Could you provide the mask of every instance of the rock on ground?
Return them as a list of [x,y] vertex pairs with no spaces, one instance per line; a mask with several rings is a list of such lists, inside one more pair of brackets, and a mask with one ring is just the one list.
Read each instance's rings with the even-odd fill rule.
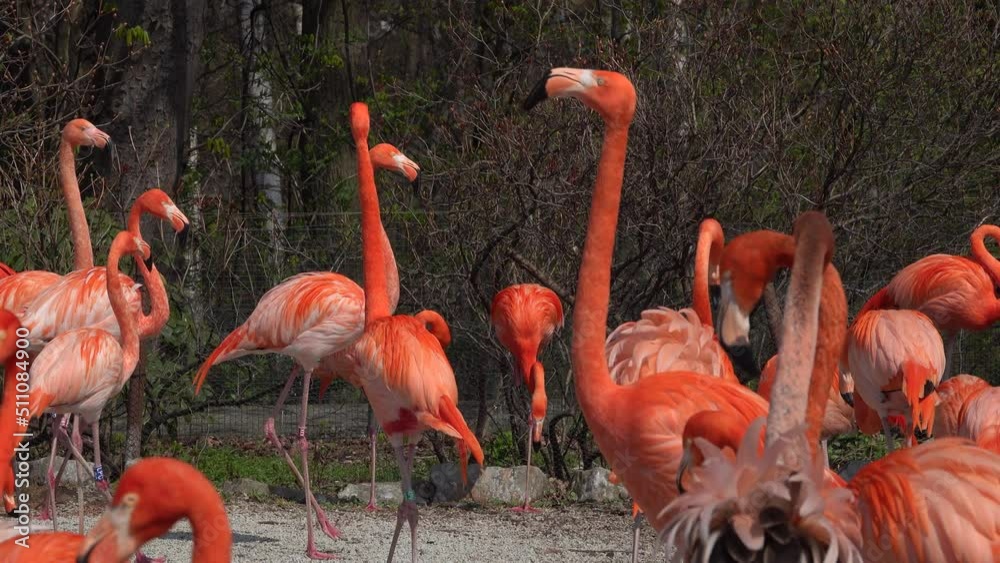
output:
[[[376,503],[380,505],[399,505],[402,500],[401,482],[376,482]],[[359,483],[355,484],[350,484],[343,488],[337,495],[337,499],[341,501],[350,501],[368,503],[370,496],[370,483]]]
[[[484,504],[497,503],[510,505],[523,503],[525,488],[525,471],[528,466],[519,466],[508,468],[488,466],[483,470],[471,492],[471,497],[475,502]],[[539,499],[549,492],[549,483],[546,474],[535,466],[530,466],[530,499]]]
[[480,476],[482,467],[477,464],[469,465],[467,469],[467,484],[463,485],[460,466],[454,463],[446,463],[432,466],[429,473],[430,482],[434,484],[434,491],[433,502],[453,502],[465,498],[470,492]]
[[574,478],[573,490],[578,501],[615,502],[629,499],[628,491],[621,485],[610,483],[609,478],[610,472],[607,468],[598,467],[587,470],[581,471]]
[[241,478],[224,482],[220,488],[221,492],[228,498],[248,499],[257,500],[265,500],[270,494],[269,486],[262,482],[247,478]]
[[[47,485],[47,469],[49,461],[49,456],[29,461],[30,480],[32,484],[39,485]],[[70,459],[66,466],[61,480],[59,485],[75,486],[78,482],[76,469],[78,464],[75,460]],[[87,462],[82,469],[84,483],[93,483],[93,463]],[[53,468],[53,472],[57,474],[64,458],[61,456],[56,456]],[[107,479],[107,473],[105,475]]]

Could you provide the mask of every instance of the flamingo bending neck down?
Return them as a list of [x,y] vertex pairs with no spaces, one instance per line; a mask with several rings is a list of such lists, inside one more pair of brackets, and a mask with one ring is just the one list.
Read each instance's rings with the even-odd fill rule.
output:
[[547,398],[545,390],[544,368],[538,358],[540,352],[556,332],[563,327],[564,320],[563,309],[560,299],[552,290],[537,284],[516,284],[503,289],[495,295],[491,305],[491,321],[499,341],[512,354],[515,384],[526,383],[532,396],[525,450],[525,492],[523,504],[513,510],[537,512],[530,504],[530,475],[532,451],[532,441],[540,442],[547,406]]
[[[823,477],[823,456],[816,453],[831,371],[841,353],[846,325],[846,301],[835,270],[829,265],[833,249],[832,229],[823,215],[808,211],[797,220],[794,240],[766,236],[772,244],[765,252],[794,263],[787,299],[774,392],[767,419],[765,448],[760,449],[761,418],[748,426],[734,459],[719,448],[732,445],[733,427],[739,428],[739,420],[720,428],[700,415],[689,419],[686,438],[695,442],[704,464],[691,472],[691,486],[666,509],[676,514],[662,537],[668,546],[678,542],[684,560],[740,561],[749,560],[860,562],[860,521],[852,506],[850,494],[838,486],[843,481]],[[760,297],[755,284],[762,289],[774,272],[767,263],[768,276],[751,275],[752,285],[728,268],[724,257],[722,271],[723,339],[744,336],[750,306]]]
[[[84,212],[76,170],[74,152],[77,147],[88,146],[103,149],[110,141],[110,137],[85,119],[73,119],[63,128],[58,151],[59,179],[67,209],[74,255],[74,271],[92,267],[94,263],[93,252],[87,220]],[[22,308],[41,292],[61,279],[60,274],[39,270],[31,270],[15,273],[11,270],[4,276],[0,276],[0,307],[19,315]]]
[[[37,355],[29,370],[31,388],[28,397],[29,420],[48,410],[60,414],[79,414],[88,424],[96,424],[105,404],[116,396],[131,376],[138,361],[139,336],[137,319],[131,314],[118,268],[121,257],[130,254],[149,259],[149,247],[145,242],[124,230],[114,238],[108,258],[107,291],[121,330],[121,340],[107,331],[95,328],[85,328],[69,331],[56,338]],[[7,391],[0,412],[0,460],[10,461],[20,440],[17,433],[23,432],[27,423],[8,398]],[[63,441],[82,468],[85,464],[79,451],[59,425],[54,425],[55,438]],[[49,505],[54,519],[55,489],[50,486]],[[95,465],[100,465],[99,444],[95,434]],[[9,491],[8,484],[0,482],[0,490]],[[81,502],[79,518],[82,528],[83,506]],[[107,486],[101,487],[99,487],[107,495]],[[9,476],[0,472],[0,478]]]
[[749,420],[766,414],[766,401],[745,387],[703,374],[688,372],[674,372],[642,378],[632,385],[620,386],[611,379],[605,351],[612,257],[623,181],[628,131],[635,109],[636,96],[633,86],[625,76],[611,71],[556,68],[547,72],[525,102],[525,110],[547,98],[573,97],[600,114],[606,126],[580,270],[574,310],[571,355],[577,397],[586,421],[602,454],[635,501],[649,517],[654,529],[661,532],[669,517],[661,511],[677,494],[675,477],[682,453],[682,431],[688,417],[703,410],[729,410]]
[[418,511],[412,486],[412,471],[416,444],[425,429],[438,430],[456,439],[464,481],[467,456],[470,451],[479,464],[483,463],[482,449],[457,408],[458,394],[453,372],[439,342],[427,329],[424,322],[410,316],[391,316],[383,250],[378,241],[381,220],[373,170],[368,149],[369,116],[366,104],[354,102],[350,109],[351,129],[357,151],[360,206],[361,210],[365,295],[364,332],[356,347],[362,386],[380,424],[393,446],[400,469],[403,500],[398,509],[396,524],[389,550],[388,562],[392,560],[403,522],[408,521],[411,533],[411,560],[416,562],[418,553],[417,540]]

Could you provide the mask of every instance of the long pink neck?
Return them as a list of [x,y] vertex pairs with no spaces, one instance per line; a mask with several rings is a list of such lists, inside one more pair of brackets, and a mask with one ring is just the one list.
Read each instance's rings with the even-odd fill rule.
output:
[[150,296],[151,310],[149,315],[141,314],[138,323],[139,339],[147,339],[159,335],[169,318],[170,312],[168,295],[162,277],[154,265],[152,270],[147,269],[141,259],[137,258],[136,263]]
[[391,245],[390,241],[382,223],[380,220],[379,225],[380,232],[379,236],[385,263],[386,280],[388,297],[390,314],[394,313],[398,305],[400,294],[400,282],[398,268]]
[[94,264],[93,250],[88,225],[83,206],[78,181],[76,176],[75,157],[72,145],[64,138],[60,143],[58,151],[59,159],[59,176],[64,198],[67,206],[71,235],[74,247],[74,270],[80,270],[92,268]]
[[714,327],[709,292],[709,273],[712,268],[718,268],[719,261],[724,245],[724,237],[720,224],[713,220],[705,220],[700,229],[695,258],[694,284],[692,289],[693,307],[703,325],[710,327]]
[[[119,269],[119,263],[123,253],[120,245],[113,244],[108,258],[107,269],[107,280],[108,296],[118,324],[120,328],[124,358],[122,378],[126,379],[131,376],[138,362],[139,354],[139,340],[137,323],[135,317],[130,314]],[[120,237],[116,241],[123,241]]]
[[1000,285],[1000,262],[989,251],[986,247],[985,242],[986,237],[994,238],[992,239],[1000,245],[1000,227],[993,225],[983,225],[976,229],[972,234],[970,238],[972,255],[988,273],[992,279],[995,285]]
[[605,134],[595,187],[580,271],[574,312],[571,356],[577,397],[589,426],[597,431],[607,414],[604,407],[607,396],[616,386],[610,376],[604,352],[610,292],[612,261],[621,196],[629,126],[608,126]]
[[356,139],[362,231],[364,277],[365,290],[366,328],[375,321],[390,315],[390,302],[388,294],[386,261],[383,245],[387,245],[388,241],[381,223],[379,204],[374,178],[374,174],[368,151],[367,139]]

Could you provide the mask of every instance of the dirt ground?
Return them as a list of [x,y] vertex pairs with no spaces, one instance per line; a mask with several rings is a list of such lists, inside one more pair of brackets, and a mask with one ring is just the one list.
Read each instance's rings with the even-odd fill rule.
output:
[[[423,563],[458,562],[624,562],[629,560],[631,539],[629,506],[619,505],[578,504],[556,508],[547,508],[536,514],[515,513],[507,509],[464,506],[421,507],[418,542],[420,559]],[[283,501],[268,504],[236,500],[227,504],[233,535],[233,562],[272,562],[305,561],[304,506]],[[359,506],[337,506],[328,508],[328,515],[343,535],[334,541],[316,530],[318,548],[333,554],[342,562],[385,562],[395,520],[395,510],[387,507],[370,514]],[[166,556],[169,562],[190,562],[192,541],[188,522],[177,523],[166,536],[147,545],[143,552],[151,556]],[[640,562],[664,561],[664,553],[648,525],[644,523],[640,547]],[[410,546],[408,530],[404,525],[395,561],[408,561]],[[74,503],[66,503],[60,509],[60,527],[75,526]],[[97,510],[88,510],[85,527],[90,528],[97,519]]]

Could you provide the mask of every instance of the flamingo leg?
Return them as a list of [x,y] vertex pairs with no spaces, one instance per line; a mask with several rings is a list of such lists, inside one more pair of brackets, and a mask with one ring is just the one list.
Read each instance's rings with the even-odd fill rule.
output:
[[644,513],[637,510],[633,520],[633,537],[632,546],[631,563],[638,563],[639,543],[642,519],[644,519]]
[[103,494],[108,502],[112,501],[112,496],[110,492],[108,483],[104,476],[101,458],[100,438],[99,437],[100,431],[99,422],[95,422],[91,425],[94,453],[94,478],[96,486]]
[[[58,430],[65,420],[65,415],[54,415],[51,423],[52,441],[49,460],[46,474],[48,485],[48,502],[39,517],[42,520],[47,520],[51,518],[53,525],[53,531],[57,531],[56,513],[55,506],[55,495],[58,482],[58,478],[53,471],[55,458],[57,452],[58,442]],[[64,459],[59,471],[60,476],[66,464],[66,459]]]
[[944,333],[945,357],[945,368],[941,380],[942,382],[950,378],[953,372],[953,355],[957,340],[957,333],[949,331]]
[[[309,448],[309,443],[306,437],[306,432],[308,408],[308,402],[312,370],[304,370],[300,414],[299,412],[298,444],[301,455],[302,475],[302,483],[304,488],[306,501],[307,539],[307,546],[306,553],[309,558],[323,560],[333,559],[334,555],[318,551],[315,546],[313,524],[312,519],[315,500],[311,492],[308,464]],[[317,516],[321,513],[317,509]]]
[[417,535],[418,511],[415,501],[415,494],[412,488],[412,470],[415,454],[415,443],[410,443],[405,454],[402,445],[394,447],[401,474],[401,485],[403,493],[403,501],[400,505],[397,512],[397,520],[390,547],[387,563],[391,563],[393,559],[395,550],[404,520],[409,523],[411,531],[411,563],[417,563]]
[[[79,439],[78,424],[76,424],[74,435],[72,441],[61,424],[56,428],[57,434],[57,439],[62,440],[68,448],[76,461],[78,466],[77,470],[79,479],[83,480],[82,473],[82,469],[86,463],[75,442]],[[79,516],[79,523],[81,536],[83,532],[83,499],[82,486],[78,486]],[[82,439],[79,444],[82,445]]]
[[525,487],[524,502],[523,506],[511,508],[516,512],[531,512],[536,513],[540,510],[530,506],[530,475],[532,451],[532,439],[537,421],[529,417],[529,424],[526,443],[526,451]]
[[880,418],[882,425],[886,443],[887,451],[888,453],[892,453],[895,449],[893,436],[892,435],[892,430],[889,424],[887,416],[881,416]]
[[[84,474],[84,469],[85,465],[82,461],[82,453],[76,465],[78,506],[78,532],[81,536],[85,534],[84,521],[84,507],[85,501],[83,488],[85,479]],[[80,415],[73,415],[73,424],[72,445],[77,453],[82,452],[83,448],[82,437],[80,433]]]
[[311,492],[305,485],[305,479],[294,462],[289,452],[283,447],[275,429],[275,420],[280,413],[286,401],[291,388],[298,376],[299,368],[297,364],[290,374],[282,390],[269,418],[265,421],[264,431],[267,438],[283,456],[286,463],[292,471],[300,485],[306,491],[308,503],[313,507],[317,518],[317,522],[324,533],[332,539],[337,539],[342,533],[331,523]]
[[370,494],[370,500],[366,508],[369,512],[377,510],[376,499],[376,467],[377,425],[371,405],[369,403],[368,408],[368,426],[367,431],[370,444],[371,469]]

